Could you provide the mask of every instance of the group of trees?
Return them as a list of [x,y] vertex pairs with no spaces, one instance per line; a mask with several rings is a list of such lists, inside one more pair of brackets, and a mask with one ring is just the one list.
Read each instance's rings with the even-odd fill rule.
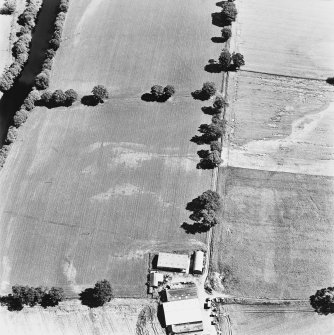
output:
[[203,83],[203,86],[201,90],[196,90],[190,94],[192,95],[194,99],[202,100],[202,101],[210,99],[213,95],[214,96],[217,90],[214,82],[207,82]]
[[0,9],[0,14],[6,15],[10,15],[14,13],[16,8],[16,4],[15,0],[5,0],[2,7]]
[[166,101],[174,95],[176,91],[175,90],[174,86],[170,85],[168,85],[164,87],[160,85],[155,85],[151,87],[151,89],[150,93],[146,93],[142,95],[142,100],[147,101],[151,101],[164,102]]
[[[25,9],[19,17],[18,23],[21,27],[17,35],[17,39],[14,43],[12,50],[14,60],[12,64],[5,69],[0,79],[0,91],[4,92],[9,90],[13,86],[14,82],[21,72],[23,67],[26,62],[28,58],[33,29],[35,26],[36,19],[39,11],[41,7],[42,1],[40,0],[31,0],[28,1]],[[8,1],[6,2],[9,4],[12,2]]]
[[12,287],[12,293],[5,296],[0,297],[0,303],[7,306],[10,311],[18,311],[23,309],[24,305],[32,307],[39,305],[43,307],[55,306],[66,298],[63,289],[58,287],[53,287],[49,290],[48,288],[44,287],[33,287],[16,285]]
[[66,90],[65,92],[60,89],[58,89],[53,92],[47,90],[47,91],[43,92],[40,98],[39,103],[41,105],[43,105],[50,108],[54,107],[65,106],[71,106],[78,98],[78,94],[75,90],[71,89]]
[[[50,289],[41,286],[35,287],[16,285],[12,287],[12,293],[0,297],[0,304],[7,306],[10,311],[21,311],[25,305],[31,307],[39,305],[45,308],[48,307],[52,307],[57,305],[66,298],[63,289],[58,287],[53,287]],[[97,282],[93,288],[88,288],[81,292],[79,296],[82,303],[92,308],[102,306],[113,298],[113,291],[110,282],[106,280],[102,280]]]
[[220,196],[217,192],[211,190],[207,190],[187,204],[186,209],[193,213],[188,217],[193,221],[194,221],[198,231],[206,231],[220,222],[219,216],[219,212],[221,208],[222,204],[222,200]]
[[234,52],[231,54],[228,49],[223,49],[218,59],[218,61],[222,71],[237,70],[242,66],[245,65],[244,56],[240,53],[234,53]]
[[68,10],[69,4],[69,0],[61,0],[58,9],[58,13],[54,25],[54,29],[52,37],[49,42],[49,47],[46,52],[45,56],[46,56],[42,67],[42,71],[36,76],[35,81],[35,85],[38,90],[43,90],[49,87],[50,75],[50,70],[51,70],[54,57],[60,45],[64,22],[66,17],[66,13]]

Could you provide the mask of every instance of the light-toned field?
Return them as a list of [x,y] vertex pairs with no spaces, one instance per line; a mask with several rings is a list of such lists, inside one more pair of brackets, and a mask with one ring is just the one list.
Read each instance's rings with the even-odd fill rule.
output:
[[236,2],[239,12],[238,19],[238,48],[245,56],[246,64],[245,69],[273,73],[297,76],[320,78],[324,79],[334,75],[334,27],[332,23],[332,14],[334,10],[334,1],[320,0],[316,2],[312,0],[284,0],[278,1],[256,0],[239,0]]
[[211,271],[216,272],[223,276],[221,283],[226,291],[238,296],[295,299],[308,299],[318,288],[328,286],[333,282],[334,274],[334,228],[333,224],[334,208],[334,178],[326,177],[265,171],[234,168],[221,169],[219,191],[224,197],[223,220],[219,228],[214,230],[213,243],[214,254]]
[[7,335],[34,335],[38,334],[53,335],[137,335],[145,334],[146,335],[162,335],[166,333],[161,327],[157,315],[157,305],[154,301],[150,301],[141,299],[117,299],[100,308],[90,309],[75,302],[70,301],[63,303],[58,307],[45,309],[36,307],[34,308],[26,308],[19,313],[10,312],[1,307],[0,312],[0,329]]
[[[1,268],[0,275],[2,292],[7,291],[10,285],[17,283],[36,285],[59,285],[66,288],[68,294],[72,294],[102,278],[110,279],[117,296],[144,296],[149,252],[193,249],[205,246],[205,235],[186,235],[180,225],[189,217],[185,207],[187,202],[211,186],[211,172],[196,170],[198,147],[190,141],[200,123],[211,121],[200,110],[203,103],[192,99],[189,93],[210,79],[221,85],[221,74],[212,75],[202,70],[207,61],[218,54],[220,46],[211,42],[210,38],[218,34],[219,29],[211,25],[211,12],[215,10],[214,2],[166,0],[163,4],[155,1],[91,1],[72,1],[65,25],[64,41],[56,56],[50,88],[74,88],[82,95],[89,93],[94,84],[104,84],[110,89],[111,99],[102,106],[86,107],[78,103],[74,107],[52,109],[36,108],[23,127],[0,175],[0,203],[1,241],[0,246]],[[142,102],[139,97],[154,84],[174,84],[178,92],[172,100],[163,104]]]
[[[318,335],[332,335],[334,332],[334,316],[320,316],[315,313],[307,306],[254,306],[228,305],[225,308],[231,319],[232,333],[235,335]],[[224,322],[224,329],[228,325]]]

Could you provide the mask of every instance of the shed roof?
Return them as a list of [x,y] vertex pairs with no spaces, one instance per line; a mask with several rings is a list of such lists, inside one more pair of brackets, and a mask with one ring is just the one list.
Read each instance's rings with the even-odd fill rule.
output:
[[189,300],[184,300],[167,302],[163,303],[164,314],[165,318],[166,325],[172,325],[188,323],[193,322],[198,322],[202,321],[202,316],[200,308],[199,299],[187,299]]
[[163,268],[184,269],[188,269],[189,267],[189,259],[188,255],[184,254],[180,254],[168,253],[161,252],[158,254],[158,258],[157,267],[159,268]]

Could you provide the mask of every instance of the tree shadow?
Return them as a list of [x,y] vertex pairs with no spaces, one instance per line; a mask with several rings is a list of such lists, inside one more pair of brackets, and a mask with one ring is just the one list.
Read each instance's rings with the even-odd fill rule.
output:
[[188,222],[183,222],[183,223],[181,226],[182,229],[188,234],[204,233],[208,231],[209,229],[209,228],[201,226],[200,223],[196,222],[195,222],[192,224],[186,223]]
[[210,106],[205,106],[201,108],[202,112],[207,115],[212,115],[210,116],[218,114],[216,109],[214,107]]
[[222,72],[222,69],[220,64],[218,63],[212,63],[205,65],[204,69],[206,72],[213,73],[218,73]]
[[201,134],[203,135],[196,135],[192,137],[190,141],[197,144],[198,145],[210,144],[214,139],[206,134]]
[[145,93],[141,96],[141,100],[145,101],[146,102],[157,102],[162,103],[167,101],[170,97],[169,95],[164,94],[160,96],[156,97],[156,96],[150,93]]
[[221,27],[230,26],[231,24],[231,22],[224,17],[221,12],[216,12],[211,14],[212,20],[212,24],[216,26]]
[[200,100],[203,101],[208,100],[210,99],[210,95],[209,95],[205,92],[201,90],[196,90],[193,92],[191,92],[192,97],[196,100]]
[[334,77],[329,77],[326,79],[326,83],[331,84],[329,85],[334,85]]
[[95,292],[94,288],[87,288],[79,294],[80,299],[82,304],[87,306],[91,308],[99,307],[100,305],[96,300],[95,296]]
[[82,97],[81,102],[83,105],[90,106],[95,106],[99,104],[99,100],[93,95],[87,95]]
[[213,43],[224,43],[228,40],[222,37],[212,37],[211,40]]
[[1,297],[0,301],[1,305],[6,305],[9,311],[20,311],[23,309],[23,305],[21,299],[18,298],[13,296],[14,295],[10,294],[9,295]]
[[142,100],[146,102],[152,102],[156,101],[156,99],[154,95],[150,93],[145,93],[141,96],[141,100]]
[[202,158],[198,164],[196,166],[197,169],[207,170],[211,170],[215,168],[216,167],[210,160],[206,158]]

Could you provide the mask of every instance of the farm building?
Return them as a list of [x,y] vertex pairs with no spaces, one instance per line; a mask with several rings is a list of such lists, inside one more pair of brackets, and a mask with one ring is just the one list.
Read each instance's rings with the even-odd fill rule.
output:
[[184,272],[188,272],[189,270],[189,259],[188,255],[184,254],[180,254],[168,253],[160,252],[158,255],[157,268],[163,270],[171,271]]
[[194,258],[193,273],[200,274],[202,274],[204,265],[204,252],[199,250],[195,252]]
[[150,275],[150,286],[154,287],[158,287],[158,286],[161,281],[162,283],[164,279],[163,274],[154,272],[151,272]]
[[172,334],[178,334],[203,331],[203,327],[202,316],[199,301],[196,297],[195,299],[189,299],[185,300],[173,301],[163,303],[163,308],[167,330]]
[[166,297],[167,301],[174,301],[181,300],[192,299],[197,298],[197,290],[196,285],[192,285],[190,286],[181,288],[173,289],[166,289]]

